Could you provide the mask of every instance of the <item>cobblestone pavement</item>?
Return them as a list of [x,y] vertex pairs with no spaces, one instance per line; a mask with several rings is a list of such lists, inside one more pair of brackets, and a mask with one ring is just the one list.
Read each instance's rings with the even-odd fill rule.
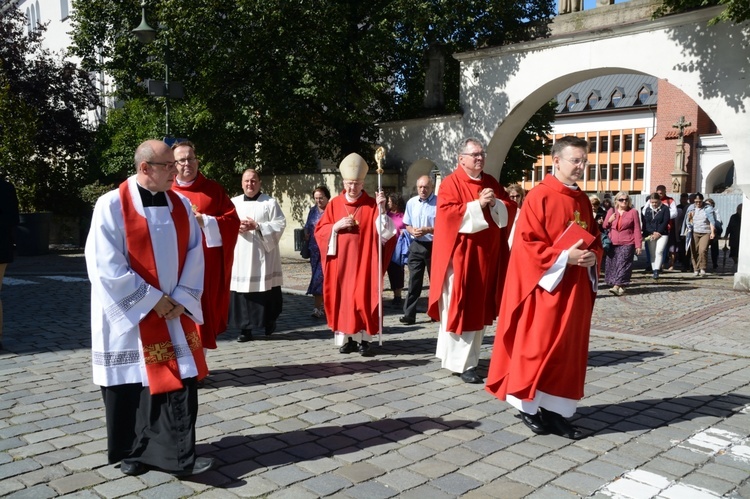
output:
[[[99,389],[91,383],[88,297],[90,291],[80,253],[20,258],[9,266],[2,292],[5,311],[4,348],[0,353],[0,496],[19,497],[243,497],[304,498],[310,497],[371,498],[405,497],[660,498],[750,497],[750,348],[749,343],[750,295],[732,291],[730,274],[716,274],[700,279],[675,271],[654,284],[641,270],[634,274],[634,283],[621,298],[602,290],[596,304],[586,389],[575,422],[592,434],[576,442],[553,436],[534,436],[507,406],[486,393],[480,385],[467,385],[440,367],[434,356],[436,328],[422,313],[413,327],[398,324],[399,310],[386,309],[384,341],[375,358],[339,354],[324,322],[310,317],[312,298],[303,295],[310,272],[306,261],[284,259],[286,294],[277,334],[246,343],[235,343],[236,332],[226,332],[208,358],[211,374],[201,394],[197,452],[218,458],[218,469],[185,481],[157,471],[130,478],[106,463],[104,414]],[[480,373],[486,371],[495,330],[490,330],[483,345]]]

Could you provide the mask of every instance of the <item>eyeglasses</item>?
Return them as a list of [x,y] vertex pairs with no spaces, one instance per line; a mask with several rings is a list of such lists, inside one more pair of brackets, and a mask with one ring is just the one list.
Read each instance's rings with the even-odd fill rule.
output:
[[346,187],[352,187],[363,184],[363,182],[361,181],[344,181],[343,184]]
[[183,165],[187,165],[188,163],[192,163],[196,161],[198,159],[194,157],[192,158],[185,158],[177,160],[175,160],[175,164]]
[[483,152],[469,153],[461,153],[461,155],[466,156],[470,156],[475,159],[485,158],[486,156],[486,152],[482,151]]
[[584,158],[575,158],[571,159],[565,158],[561,158],[576,166],[585,166],[588,164],[588,160]]
[[620,202],[626,202],[629,200],[626,198],[618,198],[617,201]]
[[154,165],[158,165],[164,167],[168,170],[168,169],[172,169],[176,164],[176,162],[153,162],[147,161],[146,163],[153,166]]
[[522,196],[518,195],[510,195],[508,196],[512,199],[518,199]]

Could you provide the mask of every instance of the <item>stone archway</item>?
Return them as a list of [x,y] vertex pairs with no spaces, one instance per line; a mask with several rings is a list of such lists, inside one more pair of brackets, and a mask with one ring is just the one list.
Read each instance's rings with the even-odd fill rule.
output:
[[[409,152],[419,147],[420,155],[432,158],[445,176],[455,165],[454,145],[464,136],[477,136],[485,142],[487,153],[486,171],[498,177],[504,160],[516,136],[535,112],[558,93],[578,82],[598,76],[629,73],[652,75],[668,81],[682,91],[709,115],[720,131],[735,162],[737,185],[748,197],[750,190],[750,146],[746,133],[750,128],[750,88],[747,82],[747,72],[750,67],[750,23],[708,25],[708,21],[717,16],[723,7],[719,6],[667,17],[562,34],[529,42],[462,53],[455,56],[461,63],[461,99],[462,115],[421,122],[417,120],[386,125],[382,129],[382,141],[402,163],[410,164]],[[740,260],[734,286],[739,289],[750,290],[750,252]],[[743,247],[750,248],[750,225],[742,229],[741,242]]]
[[[721,12],[719,7],[596,31],[577,32],[526,43],[457,55],[462,67],[462,101],[465,111],[462,122],[465,130],[484,139],[487,144],[487,171],[498,177],[505,157],[516,136],[536,110],[559,92],[577,82],[598,76],[621,73],[649,74],[668,81],[687,95],[710,116],[721,132],[735,164],[736,185],[748,196],[750,192],[750,162],[738,160],[750,156],[750,142],[746,139],[750,126],[750,96],[746,76],[750,63],[749,35],[750,23],[738,25],[726,23],[708,26],[708,21]],[[736,289],[750,289],[750,258],[741,258],[735,280]],[[742,247],[750,247],[750,229],[744,228],[741,237]]]

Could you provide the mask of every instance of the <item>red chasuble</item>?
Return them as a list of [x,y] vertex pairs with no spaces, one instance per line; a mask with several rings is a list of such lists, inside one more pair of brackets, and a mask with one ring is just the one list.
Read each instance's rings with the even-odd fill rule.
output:
[[229,289],[235,244],[237,240],[240,221],[234,205],[221,185],[214,181],[208,179],[199,172],[193,184],[186,186],[179,186],[176,181],[171,188],[188,198],[196,211],[216,218],[222,240],[222,247],[206,247],[205,235],[203,239],[203,248],[205,261],[204,288],[201,302],[204,324],[197,326],[204,348],[217,349],[216,337],[227,329],[229,302]]
[[563,250],[554,246],[554,242],[559,238],[577,213],[595,239],[589,249],[597,253],[596,278],[603,253],[598,229],[588,197],[584,192],[567,187],[549,174],[539,185],[532,189],[526,197],[517,222],[486,386],[488,391],[503,401],[508,393],[522,400],[533,400],[537,390],[556,396],[576,400],[582,399],[586,371],[591,317],[596,294],[593,290],[588,268],[567,265],[561,281],[550,294],[537,285],[541,278],[555,262]]
[[[331,330],[349,334],[355,334],[363,330],[372,335],[377,335],[379,327],[378,263],[377,258],[380,241],[376,228],[378,209],[375,199],[363,191],[360,197],[352,203],[347,202],[344,192],[332,199],[327,206],[315,229],[315,237],[320,249],[324,278],[323,287],[324,305],[328,324]],[[335,255],[326,255],[334,223],[347,216],[352,216],[359,223],[352,228],[338,232],[337,239],[337,251]],[[381,281],[388,266],[397,238],[393,237],[383,246]]]
[[[507,242],[510,226],[515,217],[516,205],[497,181],[490,174],[483,174],[480,180],[470,178],[460,166],[440,183],[434,234],[429,295],[428,316],[440,322],[439,304],[449,265],[452,264],[454,277],[448,313],[447,331],[460,335],[463,331],[477,331],[493,323],[498,313],[503,283],[505,276],[509,250]],[[477,200],[480,192],[486,188],[492,188],[498,202],[503,202],[508,212],[508,226],[500,229],[491,216],[489,207],[484,208],[483,213],[489,228],[476,233],[468,234],[458,232],[469,202]]]
[[[183,387],[176,354],[165,319],[160,317],[152,310],[139,322],[139,327],[150,393],[153,395],[178,390]],[[126,179],[119,187],[119,191],[125,231],[128,261],[133,272],[154,288],[160,289],[158,274],[149,227],[145,217],[138,213],[133,202]],[[167,191],[172,205],[171,214],[177,238],[178,255],[176,255],[179,272],[183,269],[187,254],[190,231],[188,215],[181,200],[177,194]],[[182,314],[179,319],[198,372],[198,380],[203,379],[208,373],[201,342],[194,323],[186,314]]]

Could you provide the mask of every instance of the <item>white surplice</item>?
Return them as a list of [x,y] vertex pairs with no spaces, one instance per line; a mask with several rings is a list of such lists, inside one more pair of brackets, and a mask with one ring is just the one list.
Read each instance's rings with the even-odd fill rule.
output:
[[244,201],[244,194],[231,198],[241,221],[251,217],[259,225],[258,229],[239,234],[235,249],[230,286],[230,290],[241,293],[264,292],[283,284],[281,260],[279,248],[279,243],[286,226],[286,219],[278,203],[267,194],[261,193],[256,201]]
[[[447,330],[450,304],[454,282],[453,281],[454,272],[452,263],[447,267],[441,298],[438,304],[441,321],[439,326],[436,353],[436,357],[441,359],[441,367],[456,373],[462,373],[468,369],[477,367],[486,327],[476,331],[464,331],[459,335]],[[458,233],[473,234],[489,228],[480,204],[478,200],[469,201]],[[503,228],[508,224],[508,213],[504,203],[498,200],[490,209],[491,218],[498,227]]]
[[[168,207],[153,207],[143,208],[134,175],[128,179],[128,187],[137,213],[147,218],[159,280],[159,289],[152,287],[131,269],[127,255],[126,237],[119,190],[110,191],[97,200],[85,249],[86,264],[91,285],[91,317],[93,372],[94,383],[101,386],[112,386],[130,383],[148,384],[138,324],[149,313],[165,293],[182,305],[196,323],[202,324],[201,296],[203,288],[204,261],[201,229],[192,213],[189,200],[180,194],[182,205],[172,206],[171,199],[167,195]],[[167,320],[169,333],[176,352],[181,379],[197,376],[198,372],[179,319]],[[190,232],[187,253],[182,272],[178,268],[177,236],[170,212],[175,209],[185,209],[188,215]]]

